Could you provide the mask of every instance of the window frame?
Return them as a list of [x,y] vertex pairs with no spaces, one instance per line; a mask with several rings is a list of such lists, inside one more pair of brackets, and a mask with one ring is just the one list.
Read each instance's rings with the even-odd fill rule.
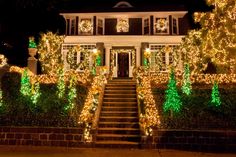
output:
[[[169,35],[170,33],[170,27],[169,20],[169,16],[154,16],[153,23],[153,34],[158,35]],[[156,30],[156,25],[155,27],[158,17],[160,19],[164,19],[164,17],[167,21],[167,32],[156,32],[157,28]]]

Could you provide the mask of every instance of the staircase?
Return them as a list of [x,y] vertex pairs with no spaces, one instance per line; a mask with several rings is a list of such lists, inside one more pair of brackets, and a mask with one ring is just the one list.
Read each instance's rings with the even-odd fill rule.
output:
[[136,84],[133,80],[129,79],[116,79],[109,81],[105,88],[102,108],[101,110],[99,122],[97,135],[96,146],[106,148],[106,147],[119,148],[138,148],[140,140],[140,135],[138,115],[138,109],[136,95]]

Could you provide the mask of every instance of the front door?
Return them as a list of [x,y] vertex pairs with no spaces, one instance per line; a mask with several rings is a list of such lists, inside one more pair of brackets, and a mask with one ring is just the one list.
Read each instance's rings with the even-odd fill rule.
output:
[[118,77],[129,77],[129,53],[118,53]]

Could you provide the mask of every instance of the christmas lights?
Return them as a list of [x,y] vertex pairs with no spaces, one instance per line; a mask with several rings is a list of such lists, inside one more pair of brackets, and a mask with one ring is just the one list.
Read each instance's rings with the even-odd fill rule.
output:
[[79,25],[79,28],[82,33],[91,33],[93,31],[93,27],[92,23],[90,19],[82,19]]
[[[89,68],[89,63],[90,51],[86,49],[84,49],[78,45],[76,46],[75,46],[67,52],[66,59],[67,63],[69,64],[71,69],[80,70],[90,69]],[[77,59],[76,61],[74,57],[77,56],[78,52],[79,53],[84,55],[84,60],[80,61],[80,63],[77,63]]]
[[212,88],[211,99],[211,104],[212,104],[217,107],[221,105],[220,97],[219,92],[218,85],[215,81]]
[[31,85],[29,76],[27,71],[28,71],[26,68],[22,74],[21,79],[21,85],[20,92],[21,92],[23,96],[29,96],[30,98],[31,94]]
[[189,64],[185,64],[183,78],[182,88],[182,92],[186,94],[186,95],[190,95],[191,93],[191,89],[192,89],[191,85],[190,74]]
[[160,125],[160,119],[156,105],[151,89],[150,79],[148,75],[147,76],[144,68],[143,70],[140,66],[140,68],[136,69],[136,78],[138,86],[137,89],[137,94],[140,102],[140,99],[143,100],[144,104],[144,113],[141,113],[139,117],[140,117],[140,125],[147,136],[152,136],[152,128],[157,126]]
[[116,25],[117,32],[129,32],[129,22],[127,18],[119,18],[121,19],[117,19],[117,27]]
[[57,90],[58,88],[57,93],[59,98],[63,98],[61,97],[65,96],[65,84],[64,77],[64,73],[63,69],[59,69],[58,74],[59,78],[57,82]]
[[37,48],[37,45],[36,45],[34,37],[29,37],[29,43],[28,48]]
[[6,66],[7,64],[7,59],[4,55],[0,54],[0,68]]
[[[235,0],[209,0],[206,2],[210,5],[214,6],[213,12],[201,13],[194,13],[195,22],[200,23],[202,29],[190,31],[181,44],[179,48],[179,52],[183,54],[183,59],[190,64],[190,68],[192,69],[192,73],[202,73],[207,67],[207,63],[208,59],[215,64],[218,70],[223,69],[224,74],[228,72],[227,70],[229,67],[230,57],[235,58],[236,40],[235,31],[236,33],[236,4]],[[235,66],[235,63],[232,65]]]
[[167,86],[168,86],[167,90],[164,92],[166,93],[165,97],[165,101],[163,107],[164,112],[166,112],[170,111],[171,116],[174,116],[171,114],[175,114],[180,112],[182,105],[182,101],[181,103],[180,97],[177,90],[175,77],[174,72],[175,71],[171,70],[169,81]]
[[167,30],[168,26],[168,22],[166,18],[161,18],[157,19],[157,20],[155,24],[157,30],[161,32],[163,32]]
[[57,70],[63,67],[64,65],[63,61],[62,60],[61,46],[64,41],[64,36],[60,36],[51,32],[47,32],[49,33],[43,34],[41,35],[41,39],[38,46],[39,60],[40,61],[42,66],[42,70],[44,73],[52,75],[57,73]]
[[40,90],[40,86],[39,82],[35,82],[37,83],[33,84],[32,91],[31,102],[32,100],[33,104],[37,104],[38,101],[41,94]]
[[114,66],[115,60],[114,60],[115,58],[115,54],[118,53],[131,53],[132,55],[132,56],[131,60],[132,64],[134,70],[136,66],[136,59],[135,61],[136,55],[135,50],[133,49],[116,49],[118,50],[113,49],[111,52],[111,61],[110,65],[111,65],[109,76],[110,74],[109,79],[112,79],[112,77],[114,73]]

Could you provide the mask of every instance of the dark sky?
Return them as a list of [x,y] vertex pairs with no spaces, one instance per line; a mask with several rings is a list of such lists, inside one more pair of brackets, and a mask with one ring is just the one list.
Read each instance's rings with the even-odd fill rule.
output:
[[[63,35],[65,28],[63,17],[59,16],[59,12],[73,10],[97,10],[101,11],[106,10],[110,8],[121,0],[0,0],[0,52],[6,55],[9,60],[10,64],[13,64],[21,66],[26,66],[28,54],[27,55],[28,37],[32,35],[36,37],[39,37],[40,32],[45,32],[50,31],[57,32]],[[135,7],[143,8],[145,9],[151,7],[165,5],[172,5],[176,6],[180,5],[184,5],[189,12],[190,21],[191,19],[192,13],[196,11],[204,11],[209,9],[205,4],[205,0],[126,0],[129,2]]]

